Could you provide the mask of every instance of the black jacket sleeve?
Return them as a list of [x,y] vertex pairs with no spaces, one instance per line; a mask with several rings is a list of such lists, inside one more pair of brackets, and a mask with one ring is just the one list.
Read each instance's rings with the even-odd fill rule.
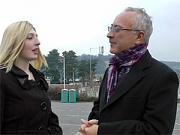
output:
[[63,134],[62,129],[59,125],[59,121],[57,115],[51,111],[50,125],[50,127],[52,134],[58,135],[62,135]]

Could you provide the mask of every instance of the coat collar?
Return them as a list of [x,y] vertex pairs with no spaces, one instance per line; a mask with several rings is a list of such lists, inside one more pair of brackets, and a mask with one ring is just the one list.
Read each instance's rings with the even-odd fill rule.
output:
[[29,70],[32,72],[35,79],[35,81],[31,80],[28,80],[28,75],[22,70],[16,66],[14,65],[11,71],[16,77],[18,81],[19,82],[21,87],[26,90],[28,90],[35,86],[35,84],[36,82],[40,90],[41,89],[48,90],[49,87],[44,77],[44,73],[43,75],[40,71],[36,70],[30,63],[29,68]]
[[[14,65],[13,66],[11,72],[16,75],[19,76],[27,76],[28,78],[28,76],[23,70],[18,67]],[[31,64],[29,64],[29,70],[33,73],[34,73],[36,69],[35,70]]]
[[[145,76],[144,70],[150,66],[150,62],[152,57],[151,56],[149,52],[147,51],[135,65],[133,66],[128,74],[126,74],[122,81],[118,82],[116,91],[114,95],[109,99],[108,104],[107,102],[103,108],[105,108],[105,107],[110,105],[111,104],[119,98],[121,97],[127,92],[135,85],[136,85],[137,82]],[[122,89],[117,89],[120,88]]]
[[[32,80],[28,80],[28,76],[23,70],[18,67],[14,65],[13,66],[13,67],[11,71],[16,77],[20,85],[24,90],[28,90],[35,86],[35,82]],[[33,68],[30,64],[29,68],[32,73]]]

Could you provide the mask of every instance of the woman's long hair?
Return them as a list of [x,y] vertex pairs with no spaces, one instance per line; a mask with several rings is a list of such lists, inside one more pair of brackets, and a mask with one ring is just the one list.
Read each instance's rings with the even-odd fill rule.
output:
[[[3,35],[2,42],[1,40],[0,53],[0,69],[6,68],[6,72],[9,72],[12,68],[14,64],[18,59],[21,52],[24,46],[25,42],[26,39],[29,32],[33,27],[34,31],[35,29],[32,24],[27,21],[20,21],[12,24],[7,27]],[[30,62],[34,68],[35,68],[38,70],[40,69],[42,65],[47,66],[47,63],[45,58],[42,54],[40,50],[39,51],[38,58],[35,60]]]

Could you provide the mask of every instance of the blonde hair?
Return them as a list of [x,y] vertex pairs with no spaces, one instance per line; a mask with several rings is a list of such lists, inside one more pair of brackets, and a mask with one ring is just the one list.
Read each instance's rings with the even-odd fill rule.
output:
[[[35,29],[32,24],[27,21],[18,21],[20,22],[16,22],[8,26],[4,32],[3,37],[1,42],[0,51],[0,69],[2,69],[6,68],[6,72],[9,72],[12,68],[14,64],[17,60],[18,59],[21,52],[24,46],[25,42],[26,39],[29,32],[33,27],[34,31]],[[47,63],[45,58],[42,54],[40,50],[39,51],[38,58],[35,60],[30,62],[35,69],[39,70],[44,63],[44,66],[47,66]]]

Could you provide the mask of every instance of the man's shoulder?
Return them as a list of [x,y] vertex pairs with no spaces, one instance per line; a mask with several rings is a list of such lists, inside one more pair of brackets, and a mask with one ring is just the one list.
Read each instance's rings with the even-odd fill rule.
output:
[[171,70],[173,69],[166,64],[161,61],[154,58],[152,58],[152,62],[157,66],[161,67],[161,69]]
[[169,75],[173,75],[177,76],[177,73],[170,67],[161,61],[160,61],[156,59],[152,58],[150,66],[151,71],[153,71],[153,74],[159,76],[163,76],[168,74]]

